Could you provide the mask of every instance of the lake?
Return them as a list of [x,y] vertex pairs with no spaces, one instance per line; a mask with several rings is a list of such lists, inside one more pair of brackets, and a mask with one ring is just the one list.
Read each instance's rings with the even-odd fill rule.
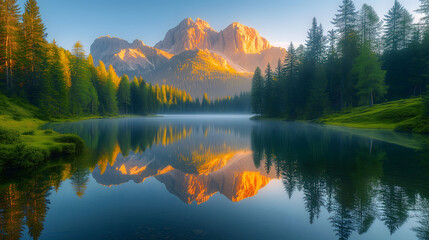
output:
[[48,240],[87,239],[326,239],[363,239],[367,240],[394,239],[429,239],[429,140],[426,136],[398,134],[390,131],[353,129],[312,124],[269,121],[251,121],[247,115],[168,115],[160,117],[86,120],[78,122],[49,124],[45,127],[64,133],[76,133],[86,142],[86,150],[81,156],[62,159],[34,169],[2,176],[0,187],[0,239],[44,239]]

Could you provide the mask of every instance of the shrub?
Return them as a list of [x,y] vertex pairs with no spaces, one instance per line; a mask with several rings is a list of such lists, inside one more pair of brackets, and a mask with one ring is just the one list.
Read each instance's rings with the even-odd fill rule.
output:
[[7,128],[0,127],[0,144],[13,144],[21,142],[19,132],[15,130],[5,129]]
[[35,131],[33,130],[25,132],[23,132],[22,135],[35,135]]
[[10,167],[15,167],[26,168],[34,166],[45,160],[48,157],[49,153],[45,150],[27,145],[23,143],[17,143],[19,144],[0,145],[0,160],[6,165]]
[[78,153],[82,151],[84,147],[84,142],[79,136],[72,134],[67,134],[63,135],[59,136],[61,137],[56,138],[57,143],[58,142],[65,143],[73,143],[75,146],[75,152]]
[[68,143],[68,144],[63,145],[63,149],[62,150],[64,154],[72,154],[76,153],[76,144],[72,143]]
[[51,129],[48,129],[44,131],[44,134],[51,134],[55,132]]
[[15,148],[16,152],[16,155],[13,162],[12,163],[13,166],[24,167],[31,167],[36,165],[43,161],[48,157],[49,153],[45,150],[23,144],[17,144],[19,145]]

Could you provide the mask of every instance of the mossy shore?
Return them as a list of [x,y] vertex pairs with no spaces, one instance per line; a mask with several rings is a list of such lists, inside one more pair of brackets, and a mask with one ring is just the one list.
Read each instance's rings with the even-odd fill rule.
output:
[[84,149],[84,143],[82,139],[76,135],[70,134],[61,134],[51,130],[44,130],[40,127],[48,122],[37,119],[37,109],[32,106],[16,100],[12,100],[0,94],[0,104],[1,108],[0,113],[0,169],[7,168],[26,168],[38,165],[46,160],[66,155],[78,154]]
[[[328,114],[317,119],[309,121],[316,123],[354,128],[379,129],[387,129],[402,132],[408,132],[429,134],[429,117],[422,114],[423,110],[423,103],[421,98],[414,98],[412,99],[406,99],[377,104],[371,107],[367,106],[352,108],[333,114]],[[264,116],[254,116],[252,120],[281,120],[285,121],[289,119],[279,117],[275,118],[271,118]]]
[[327,115],[315,121],[316,122],[325,124],[358,128],[385,129],[389,129],[402,132],[429,133],[429,117],[422,115],[423,105],[421,98],[413,98],[387,102],[382,104],[378,104],[371,107],[368,106],[355,108],[339,113]]

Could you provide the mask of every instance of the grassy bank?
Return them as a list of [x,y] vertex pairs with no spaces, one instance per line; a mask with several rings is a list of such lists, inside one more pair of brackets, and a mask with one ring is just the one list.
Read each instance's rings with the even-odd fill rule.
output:
[[429,133],[429,122],[428,118],[423,116],[422,113],[423,104],[421,98],[414,98],[388,102],[375,105],[372,107],[369,106],[353,108],[346,111],[325,116],[317,120],[317,122],[325,124],[358,128],[386,129],[390,129],[398,131],[422,133]]
[[[367,106],[352,108],[336,113],[327,115],[315,120],[310,120],[313,122],[336,126],[340,126],[352,128],[381,129],[385,129],[394,130],[400,132],[411,132],[429,134],[429,117],[422,114],[423,110],[423,103],[421,98],[414,98],[412,99],[406,99],[377,104],[371,107]],[[282,117],[273,118],[265,116],[253,116],[251,120],[263,120],[286,121],[289,119]],[[297,120],[301,122],[305,120]]]
[[39,128],[47,122],[38,119],[38,109],[30,105],[18,100],[10,99],[3,95],[0,95],[0,104],[1,108],[0,113],[0,168],[11,167],[18,168],[35,166],[48,159],[64,155],[76,154],[82,150],[84,146],[83,140],[76,135],[68,134],[61,134],[51,130],[43,130]]

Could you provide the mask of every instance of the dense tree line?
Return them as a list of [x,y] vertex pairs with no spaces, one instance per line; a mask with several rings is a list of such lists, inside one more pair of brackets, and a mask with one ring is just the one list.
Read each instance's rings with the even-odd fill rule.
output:
[[[166,113],[175,113],[179,112],[194,113],[203,113],[207,112],[214,113],[229,113],[233,112],[244,113],[251,113],[250,93],[243,93],[237,94],[233,97],[230,96],[222,98],[216,98],[214,101],[209,98],[207,93],[204,93],[203,97],[201,101],[197,98],[193,100],[189,95],[188,101],[180,101],[181,97],[180,92],[185,92],[179,90],[176,88],[170,87],[172,93],[173,91],[173,95],[167,94],[167,96],[172,96],[173,101],[168,100],[162,104],[160,111]],[[178,97],[174,97],[177,92],[179,93]],[[168,91],[168,85],[167,87],[167,93]]]
[[[371,6],[364,4],[359,12],[351,0],[343,0],[332,22],[335,28],[325,33],[320,23],[314,18],[305,43],[297,48],[291,43],[286,58],[273,70],[272,66],[268,65],[263,75],[260,68],[256,68],[252,82],[252,108],[255,113],[270,116],[283,116],[289,119],[311,119],[316,118],[327,112],[338,111],[351,107],[363,105],[371,105],[385,101],[414,97],[424,97],[426,86],[429,82],[427,77],[429,60],[429,1],[421,0],[421,6],[418,12],[424,16],[421,22],[415,23],[412,15],[397,0],[382,20]],[[429,100],[425,100],[427,104],[429,107]]]
[[44,118],[57,118],[86,115],[99,115],[108,116],[120,114],[138,114],[142,115],[159,112],[180,111],[209,111],[219,109],[227,109],[225,105],[233,104],[228,109],[237,109],[246,108],[242,100],[250,99],[243,96],[218,100],[213,102],[205,96],[201,104],[198,99],[193,100],[190,94],[172,86],[164,85],[152,85],[145,82],[142,77],[135,77],[131,82],[127,74],[119,77],[112,66],[105,67],[104,62],[94,63],[91,55],[86,56],[82,44],[78,41],[70,52],[58,46],[55,41],[49,43],[46,39],[46,29],[41,17],[39,9],[35,0],[28,0],[25,4],[22,15],[16,0],[1,0],[0,5],[0,88],[2,92],[10,96],[19,97],[27,100],[40,108]]

